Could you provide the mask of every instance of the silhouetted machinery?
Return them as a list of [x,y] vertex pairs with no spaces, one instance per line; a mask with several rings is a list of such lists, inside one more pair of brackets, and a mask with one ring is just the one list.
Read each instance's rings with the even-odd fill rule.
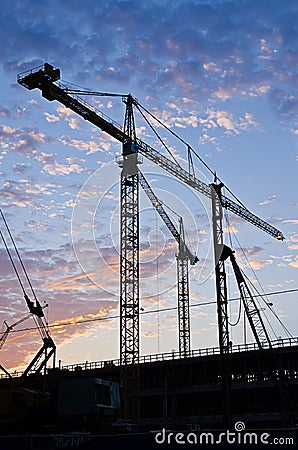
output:
[[[17,247],[2,210],[0,210],[1,217],[11,241],[20,266],[22,269],[22,276],[20,273],[11,251],[8,246],[3,232],[0,230],[1,237],[22,290],[29,313],[22,318],[9,325],[6,320],[4,323],[6,327],[0,338],[0,350],[2,348],[7,339],[10,332],[16,327],[31,317],[35,324],[37,332],[39,333],[42,340],[42,346],[22,373],[21,377],[13,377],[9,371],[5,368],[5,364],[1,361],[0,368],[8,378],[7,382],[1,386],[0,397],[1,397],[0,408],[0,423],[3,425],[11,425],[16,422],[27,424],[32,418],[36,419],[41,411],[43,411],[50,406],[50,398],[46,388],[45,383],[37,387],[28,387],[28,377],[32,374],[37,375],[41,373],[45,374],[49,360],[52,359],[52,366],[55,367],[55,361],[56,347],[45,321],[44,312],[44,308],[48,306],[46,303],[43,308],[38,300]],[[34,302],[30,299],[26,292],[25,283],[22,279],[24,276],[33,294]]]
[[[214,183],[207,184],[196,177],[191,158],[191,147],[184,140],[180,140],[188,149],[188,170],[184,169],[175,158],[170,159],[143,141],[137,138],[133,108],[137,108],[138,112],[147,111],[130,94],[121,96],[126,106],[123,129],[111,119],[77,96],[88,95],[116,96],[119,94],[109,94],[74,88],[60,82],[60,70],[46,63],[44,65],[18,75],[17,82],[30,90],[36,88],[40,89],[43,97],[51,101],[56,100],[111,136],[122,143],[120,201],[121,205],[120,256],[120,359],[123,370],[124,394],[124,417],[139,418],[139,412],[139,275],[139,184],[141,184],[154,203],[159,206],[150,187],[141,173],[139,167],[141,154],[183,183],[211,199],[212,205],[213,233],[215,264],[215,274],[218,330],[220,353],[222,360],[222,379],[225,422],[229,423],[229,374],[228,359],[231,348],[229,334],[227,285],[225,266],[226,259],[230,257],[246,312],[254,337],[261,348],[264,342],[271,343],[257,307],[251,295],[231,250],[224,244],[223,221],[223,209],[230,211],[278,240],[284,240],[282,233],[274,227],[252,213],[236,199],[236,202],[222,194],[223,184],[215,177]],[[183,281],[181,301],[178,305],[180,317],[184,318],[179,335],[179,347],[185,356],[189,351],[189,303],[187,299],[187,280],[186,271],[180,270],[180,277]],[[182,245],[179,251],[182,263],[180,269],[186,269],[185,261],[190,258],[188,252],[181,252],[182,248],[186,249],[183,240],[183,229],[180,230],[180,238],[176,230],[172,229],[174,236]],[[167,220],[160,207],[159,213]]]

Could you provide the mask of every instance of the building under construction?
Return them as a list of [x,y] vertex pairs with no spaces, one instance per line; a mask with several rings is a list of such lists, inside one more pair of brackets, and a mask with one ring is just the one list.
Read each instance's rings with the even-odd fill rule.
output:
[[[295,338],[273,341],[269,337],[260,311],[231,249],[225,243],[223,228],[223,209],[230,211],[276,239],[284,240],[281,232],[249,211],[242,204],[223,195],[224,184],[215,176],[213,183],[207,184],[197,178],[192,159],[192,148],[183,140],[188,150],[188,169],[184,169],[177,161],[162,154],[136,136],[134,108],[142,112],[142,107],[130,94],[121,98],[126,106],[123,128],[79,98],[84,95],[112,95],[85,90],[75,90],[60,82],[60,70],[46,64],[18,76],[18,83],[28,89],[40,89],[43,97],[50,101],[56,100],[121,143],[123,156],[117,161],[121,169],[120,194],[120,360],[59,367],[48,368],[49,359],[55,356],[55,345],[43,320],[43,311],[33,291],[33,300],[23,291],[30,315],[35,318],[43,343],[42,347],[23,375],[14,377],[1,365],[4,375],[0,381],[2,425],[6,428],[35,431],[52,430],[103,431],[133,428],[149,430],[164,426],[173,429],[213,429],[228,428],[238,420],[253,428],[292,428],[296,426],[298,394],[298,346]],[[139,168],[140,156],[147,158],[180,181],[210,199],[212,211],[218,334],[219,348],[192,350],[190,346],[189,293],[188,264],[195,265],[198,259],[187,246],[182,217],[177,229]],[[178,244],[177,263],[178,334],[179,352],[140,357],[139,339],[139,189],[140,185]],[[229,334],[227,278],[225,267],[227,260],[231,262],[245,314],[256,344],[233,346]],[[3,343],[15,324],[9,325],[2,338]],[[13,240],[7,224],[3,216],[8,233]],[[21,259],[15,246],[17,256]]]
[[[136,401],[135,391],[130,393],[124,398],[121,360],[76,364],[49,370],[47,375],[35,374],[26,377],[2,378],[0,383],[1,401],[1,433],[13,432],[52,433],[74,431],[86,431],[96,433],[110,433],[120,431],[149,431],[164,427],[173,430],[191,430],[224,429],[239,421],[245,423],[247,429],[271,429],[292,428],[296,426],[298,395],[298,347],[295,340],[272,342],[272,348],[265,349],[261,352],[255,345],[237,346],[229,355],[228,366],[229,370],[228,387],[228,394],[223,392],[222,363],[218,347],[194,351],[186,358],[181,358],[178,353],[158,354],[141,358],[138,365],[139,377],[139,417],[124,418],[122,408],[124,399],[130,403]],[[282,375],[277,367],[283,367]],[[229,423],[225,423],[227,411]],[[225,403],[228,395],[229,404]]]

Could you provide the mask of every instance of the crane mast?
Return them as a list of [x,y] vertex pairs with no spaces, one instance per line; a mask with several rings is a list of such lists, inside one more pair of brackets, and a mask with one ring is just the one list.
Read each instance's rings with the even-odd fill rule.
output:
[[228,324],[228,310],[227,285],[225,267],[223,255],[224,242],[223,239],[223,214],[221,198],[221,184],[218,185],[214,183],[212,186],[212,209],[213,231],[214,261],[215,259],[215,277],[217,300],[217,307],[218,327],[220,351],[222,354],[230,352],[230,346]]
[[132,109],[133,99],[129,95],[126,100],[126,111],[124,125],[124,131],[125,139],[122,145],[122,159],[119,163],[122,169],[121,174],[120,200],[121,204],[120,237],[120,348],[120,358],[124,391],[124,417],[138,419],[139,415],[139,301],[139,197],[138,166],[139,162],[136,141],[134,118]]
[[223,212],[221,194],[222,184],[212,183],[211,189],[213,232],[213,244],[214,250],[215,272],[216,295],[217,309],[218,335],[219,342],[221,363],[222,389],[222,400],[223,420],[226,427],[230,427],[231,421],[230,396],[229,358],[230,348],[229,329],[228,304],[227,283],[225,265],[225,259],[223,256],[224,243],[223,234]]
[[177,278],[178,300],[178,322],[179,344],[179,352],[181,356],[185,357],[189,356],[191,348],[190,345],[190,324],[189,301],[189,259],[187,253],[187,248],[185,242],[185,232],[182,217],[179,220],[179,245],[177,257]]

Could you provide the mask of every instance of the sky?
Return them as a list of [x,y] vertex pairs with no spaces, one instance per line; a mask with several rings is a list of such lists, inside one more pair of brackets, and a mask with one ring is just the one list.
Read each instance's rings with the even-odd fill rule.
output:
[[[285,239],[282,243],[230,213],[225,214],[225,242],[234,249],[239,264],[250,281],[253,293],[267,292],[265,299],[257,298],[272,339],[298,335],[297,321],[298,257],[297,173],[298,157],[298,6],[295,0],[186,0],[154,1],[2,0],[0,15],[2,38],[0,56],[0,204],[37,297],[43,306],[57,350],[57,356],[63,365],[119,358],[119,182],[120,168],[116,160],[121,154],[121,144],[57,102],[48,102],[37,89],[29,91],[17,83],[17,74],[47,62],[60,69],[63,82],[102,93],[131,94],[160,121],[151,123],[182,167],[187,167],[187,142],[205,164],[193,154],[196,176],[209,184],[215,172],[225,185],[248,209],[283,232]],[[218,346],[210,204],[208,200],[144,158],[139,166],[175,224],[183,217],[187,242],[200,261],[190,269],[191,349]],[[176,243],[144,194],[140,190],[140,340],[141,355],[177,351]],[[23,293],[3,242],[0,251],[1,279],[0,321],[3,331],[27,314]],[[13,328],[1,351],[1,364],[9,370],[25,368],[42,344],[32,318]],[[227,264],[231,340],[235,344],[253,341],[239,309],[238,293],[231,267]],[[121,97],[89,96],[85,100],[119,124],[123,124],[125,107]],[[138,137],[172,159],[137,110],[135,116]],[[0,227],[22,279],[25,290],[32,298],[32,292],[20,268],[3,222]],[[167,129],[180,136],[184,143],[175,138]]]

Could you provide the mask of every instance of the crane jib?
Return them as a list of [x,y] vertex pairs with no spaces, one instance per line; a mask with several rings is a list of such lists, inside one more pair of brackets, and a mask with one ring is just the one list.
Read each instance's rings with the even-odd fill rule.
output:
[[[113,137],[118,141],[122,143],[126,142],[129,138],[121,128],[121,126],[108,117],[74,94],[69,94],[66,89],[54,83],[60,78],[60,69],[55,69],[50,65],[45,63],[43,69],[39,67],[18,75],[17,79],[18,83],[30,90],[36,88],[40,89],[44,98],[50,101],[57,100],[65,106],[80,115],[83,119],[88,121]],[[211,186],[198,179],[175,162],[160,153],[149,145],[138,139],[137,138],[135,150],[156,164],[205,196],[211,198]],[[275,238],[279,240],[284,240],[283,234],[273,226],[252,213],[247,209],[221,194],[221,201],[222,207],[234,213]]]
[[[203,182],[187,172],[187,171],[148,145],[139,140],[138,141],[138,148],[140,153],[184,182],[202,194],[210,198],[211,198],[211,186]],[[284,237],[280,231],[252,213],[247,209],[221,194],[221,203],[224,208],[241,217],[262,230],[279,240],[283,240]]]

